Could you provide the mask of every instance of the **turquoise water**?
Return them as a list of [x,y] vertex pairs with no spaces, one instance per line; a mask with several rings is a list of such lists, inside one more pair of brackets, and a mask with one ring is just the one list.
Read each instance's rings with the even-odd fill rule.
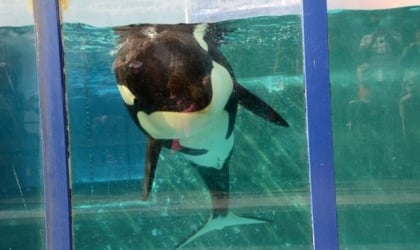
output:
[[420,161],[418,150],[420,143],[420,117],[418,111],[420,107],[419,76],[420,56],[420,7],[412,7],[377,11],[339,11],[329,14],[330,79],[331,83],[335,168],[337,191],[338,217],[340,244],[342,249],[420,249],[419,237],[420,231],[419,195]]
[[[419,145],[417,104],[418,97],[408,86],[411,70],[420,66],[415,48],[416,31],[420,26],[420,7],[376,11],[335,11],[329,13],[329,37],[335,166],[340,242],[341,249],[420,249],[419,155],[416,150]],[[128,116],[118,92],[112,70],[117,38],[111,28],[98,28],[83,24],[64,24],[63,30],[71,146],[71,162],[73,197],[73,226],[75,249],[169,249],[208,219],[211,207],[207,190],[195,170],[178,155],[167,151],[162,152],[151,199],[148,203],[140,202],[145,143],[144,137]],[[233,227],[213,232],[194,241],[186,249],[312,249],[308,180],[303,73],[302,68],[301,24],[299,16],[253,18],[221,22],[226,32],[219,46],[232,65],[239,82],[268,102],[286,118],[291,127],[286,129],[275,127],[244,110],[239,110],[236,126],[236,141],[231,162],[232,209],[239,214],[264,218],[274,222],[267,225]],[[17,92],[2,88],[2,101],[10,104],[2,110],[0,127],[1,151],[0,242],[10,249],[27,249],[44,245],[43,238],[39,142],[39,124],[37,105],[36,62],[33,27],[1,28],[0,61],[7,61]],[[19,235],[27,239],[29,245],[10,235]],[[404,103],[404,127],[401,112],[401,101],[405,96]],[[17,120],[25,126],[11,126]],[[8,218],[10,212],[18,216]],[[7,78],[2,70],[2,79]]]
[[0,27],[0,166],[0,249],[45,249],[44,238],[44,218],[42,196],[41,162],[40,149],[38,94],[36,67],[36,55],[34,35],[34,27]]
[[[99,29],[81,24],[65,24],[64,29],[71,139],[72,143],[72,163],[75,241],[77,249],[101,249],[104,245],[110,249],[121,247],[125,249],[169,249],[208,220],[211,207],[207,190],[194,168],[178,155],[164,150],[160,157],[152,197],[150,203],[142,203],[140,199],[144,157],[144,137],[128,116],[118,93],[112,69],[113,55],[116,49],[116,38],[111,28]],[[231,171],[232,209],[239,214],[260,217],[273,221],[273,225],[233,227],[209,234],[185,247],[193,249],[209,247],[218,242],[220,248],[240,248],[250,246],[263,246],[269,248],[296,246],[310,248],[311,240],[310,217],[308,202],[307,164],[303,96],[302,60],[300,40],[300,19],[296,16],[265,17],[224,22],[220,24],[226,32],[221,42],[221,49],[231,63],[240,82],[275,107],[293,126],[287,130],[275,127],[241,109],[236,124],[236,142],[230,166]],[[296,58],[282,60],[291,54]]]
[[[144,151],[144,140],[142,135],[128,118],[116,85],[115,78],[112,71],[113,55],[116,51],[116,37],[111,28],[98,29],[87,25],[79,24],[64,24],[65,58],[66,60],[70,122],[71,126],[73,160],[73,175],[75,182],[98,181],[104,180],[138,178],[142,170],[142,154],[137,153]],[[295,97],[285,94],[287,88],[302,88],[301,55],[299,30],[301,25],[297,16],[272,18],[259,18],[248,20],[242,20],[222,23],[228,32],[222,42],[221,49],[230,60],[237,77],[242,84],[249,87],[261,95],[273,99],[271,104],[278,107],[279,112],[291,112],[286,115],[289,119],[296,119],[294,129],[304,129],[304,116],[302,107],[296,113],[287,106],[302,104],[303,97],[301,93]],[[87,171],[92,167],[105,168],[108,174],[99,170],[90,178]],[[281,60],[283,54],[297,57],[289,61]],[[274,92],[285,95],[285,98],[272,97]],[[272,32],[276,32],[269,40],[265,37]],[[296,103],[290,103],[286,98],[294,98]],[[288,44],[287,48],[283,48],[283,44]],[[104,136],[112,133],[113,136]],[[233,59],[240,56],[239,60]],[[114,167],[116,173],[112,172]]]

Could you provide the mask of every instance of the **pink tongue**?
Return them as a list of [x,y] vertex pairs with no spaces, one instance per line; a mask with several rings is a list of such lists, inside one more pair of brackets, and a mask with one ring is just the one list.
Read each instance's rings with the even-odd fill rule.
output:
[[[181,111],[186,113],[188,112],[192,112],[196,110],[197,110],[197,108],[195,104],[196,103],[191,103],[191,105],[187,108]],[[179,106],[183,104],[183,99],[182,101],[181,99],[177,101],[177,105]]]
[[183,112],[192,112],[196,110],[196,106],[193,102],[188,108],[182,111]]

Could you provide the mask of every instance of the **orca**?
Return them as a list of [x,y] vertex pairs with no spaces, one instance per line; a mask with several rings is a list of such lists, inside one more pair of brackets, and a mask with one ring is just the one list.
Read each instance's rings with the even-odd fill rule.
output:
[[118,50],[113,66],[119,91],[130,115],[147,137],[146,159],[142,195],[142,200],[147,200],[152,187],[161,148],[167,148],[181,154],[194,165],[209,190],[212,203],[212,211],[208,222],[185,239],[177,244],[176,248],[180,248],[204,234],[213,230],[221,229],[227,226],[260,223],[266,223],[266,220],[238,216],[229,211],[229,162],[234,142],[234,127],[238,104],[260,117],[280,126],[289,127],[288,123],[270,106],[237,82],[232,69],[226,58],[218,49],[219,41],[217,37],[219,28],[214,24],[141,24],[115,27],[115,32],[119,35]]

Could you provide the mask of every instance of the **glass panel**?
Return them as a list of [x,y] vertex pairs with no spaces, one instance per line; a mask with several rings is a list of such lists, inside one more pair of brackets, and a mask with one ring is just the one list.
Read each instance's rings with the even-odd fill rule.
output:
[[[284,248],[311,249],[312,244],[309,200],[301,36],[300,4],[282,6],[277,0],[246,4],[247,9],[243,9],[244,1],[220,1],[205,5],[198,1],[180,1],[167,5],[144,0],[134,6],[132,1],[91,1],[87,3],[81,0],[71,2],[63,13],[65,58],[69,108],[72,170],[74,243],[75,249],[171,249],[186,243],[185,248],[199,249],[214,248]],[[139,119],[143,130],[158,140],[160,144],[150,144],[149,156],[158,161],[154,179],[145,169],[147,138],[136,125]],[[202,25],[138,26],[113,28],[132,23],[184,23],[188,21],[197,22],[212,21],[207,27]],[[239,84],[234,86],[235,96],[241,102],[234,125],[235,99],[229,100],[233,86],[224,57],[228,60]],[[283,123],[276,111],[288,121],[290,128],[278,126],[268,121]],[[145,180],[151,180],[150,190],[141,186]],[[233,127],[235,139],[233,154],[229,157],[233,141]],[[252,110],[266,119],[261,119],[245,109]],[[188,242],[184,241],[195,233],[197,237]],[[225,17],[233,17],[238,19],[227,21]],[[229,177],[225,172],[229,166]]]
[[[387,8],[394,7],[381,2],[375,2],[376,6],[368,6],[356,1],[347,1],[345,6],[337,5],[339,1],[330,1],[329,17],[329,29],[331,82],[337,193],[340,248],[345,249],[416,249],[420,244],[420,212],[419,188],[420,172],[419,168],[420,124],[420,76],[419,72],[420,60],[420,7]],[[375,8],[370,10],[355,10],[359,8]]]
[[0,22],[0,151],[0,243],[2,249],[45,249],[44,209],[42,195],[43,188],[40,143],[38,91],[36,64],[36,53],[34,27],[34,21],[27,5],[18,1],[1,1],[0,6],[1,13]]

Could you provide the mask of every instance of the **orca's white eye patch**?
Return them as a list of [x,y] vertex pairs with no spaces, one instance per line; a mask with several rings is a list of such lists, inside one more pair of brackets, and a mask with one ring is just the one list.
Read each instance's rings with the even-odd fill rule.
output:
[[201,24],[200,24],[195,27],[193,34],[194,37],[201,47],[206,51],[208,51],[208,45],[204,39],[204,36],[206,32],[208,25],[205,23]]
[[135,96],[134,95],[128,88],[127,86],[118,84],[118,86],[117,84],[120,93],[122,97],[124,102],[128,105],[134,105]]

